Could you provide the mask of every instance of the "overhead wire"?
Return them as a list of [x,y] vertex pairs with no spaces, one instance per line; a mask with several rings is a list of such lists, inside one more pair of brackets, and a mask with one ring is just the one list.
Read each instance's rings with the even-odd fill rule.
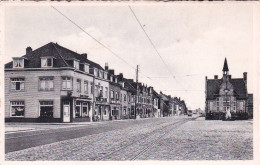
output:
[[[75,22],[63,13],[55,7],[51,5],[52,8],[57,12],[64,17],[78,28],[84,33],[88,35],[88,36],[94,40],[99,44],[102,46],[112,54],[118,58],[129,66],[133,69],[135,70],[136,68],[129,63],[113,51],[104,44],[97,39],[89,33],[86,31],[80,26]],[[158,82],[154,80],[148,76],[141,72],[138,72],[141,74],[152,81],[153,81],[162,86],[165,86],[163,85]]]

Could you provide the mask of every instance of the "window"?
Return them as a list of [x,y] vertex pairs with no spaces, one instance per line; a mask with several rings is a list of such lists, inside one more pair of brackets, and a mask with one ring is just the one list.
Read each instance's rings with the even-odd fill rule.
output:
[[84,81],[84,93],[88,93],[88,81]]
[[[99,95],[98,94],[98,85],[95,85],[95,95]],[[98,96],[96,96],[96,97],[97,97]]]
[[91,82],[91,94],[93,94],[93,82]]
[[79,79],[77,79],[77,92],[79,92],[80,94],[81,90],[81,80]]
[[104,79],[107,79],[107,72],[104,72]]
[[103,76],[101,75],[103,75],[101,70],[99,70],[99,77],[102,78]]
[[131,100],[131,95],[128,95],[128,102],[132,101]]
[[74,68],[78,70],[79,70],[79,61],[75,60],[74,61]]
[[86,64],[84,66],[84,71],[87,73],[89,73],[89,66],[90,65]]
[[53,101],[40,101],[40,117],[43,118],[53,118]]
[[123,115],[126,115],[126,107],[124,107],[123,111]]
[[13,61],[13,68],[24,68],[24,59],[22,58],[14,58]]
[[53,67],[53,58],[49,57],[48,58],[46,57],[42,58],[41,59],[41,67]]
[[25,85],[24,79],[25,78],[11,78],[11,90],[14,91],[24,91],[25,86],[24,83]]
[[126,103],[126,94],[124,94],[124,100]]
[[230,97],[224,97],[223,100],[223,106],[230,106]]
[[83,102],[82,105],[82,117],[87,117],[88,115],[88,104],[85,102]]
[[97,76],[98,76],[98,69],[94,68],[94,75]]
[[62,77],[62,90],[72,90],[72,78],[68,77]]
[[40,77],[39,80],[39,90],[42,91],[50,91],[54,90],[54,84],[53,77]]
[[10,102],[11,106],[10,115],[12,117],[24,117],[25,106],[24,105],[24,101],[12,101]]
[[115,95],[116,95],[116,100],[119,100],[119,96],[117,91]]
[[114,97],[114,91],[111,90],[111,99],[115,98]]
[[105,98],[109,97],[108,96],[108,87],[105,87]]
[[217,111],[219,111],[220,99],[221,98],[217,97],[216,100]]
[[243,110],[244,108],[244,103],[242,102],[240,102],[240,109]]
[[100,90],[100,94],[99,94],[102,98],[103,96],[103,86],[101,86]]

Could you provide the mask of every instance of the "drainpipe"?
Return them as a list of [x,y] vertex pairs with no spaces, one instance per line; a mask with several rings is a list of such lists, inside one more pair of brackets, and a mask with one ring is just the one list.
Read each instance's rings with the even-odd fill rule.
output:
[[91,111],[90,116],[90,122],[93,122],[94,113],[95,109],[95,101],[96,103],[95,94],[95,77],[94,68],[93,70],[93,84],[92,89],[93,87],[92,91],[93,89],[93,102]]

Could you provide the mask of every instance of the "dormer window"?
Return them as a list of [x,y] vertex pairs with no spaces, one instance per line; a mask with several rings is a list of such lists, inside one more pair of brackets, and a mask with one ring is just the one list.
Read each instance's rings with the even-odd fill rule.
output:
[[53,67],[53,57],[42,57],[41,60],[41,67]]
[[78,70],[79,70],[79,61],[78,60],[74,60],[74,68]]
[[13,68],[24,68],[24,58],[13,58]]
[[107,79],[107,72],[104,72],[104,79]]
[[116,77],[115,78],[115,83],[119,82],[118,81]]
[[113,82],[113,76],[111,75],[110,77],[110,81]]
[[94,71],[94,75],[97,76],[98,76],[98,69],[95,68]]
[[89,64],[84,64],[84,71],[87,73],[89,73]]
[[102,70],[100,70],[99,73],[99,77],[102,78]]

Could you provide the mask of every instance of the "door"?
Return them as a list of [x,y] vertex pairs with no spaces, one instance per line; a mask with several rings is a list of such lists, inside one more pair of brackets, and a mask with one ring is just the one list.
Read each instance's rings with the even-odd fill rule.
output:
[[69,101],[64,101],[63,108],[63,122],[70,122],[70,105]]

